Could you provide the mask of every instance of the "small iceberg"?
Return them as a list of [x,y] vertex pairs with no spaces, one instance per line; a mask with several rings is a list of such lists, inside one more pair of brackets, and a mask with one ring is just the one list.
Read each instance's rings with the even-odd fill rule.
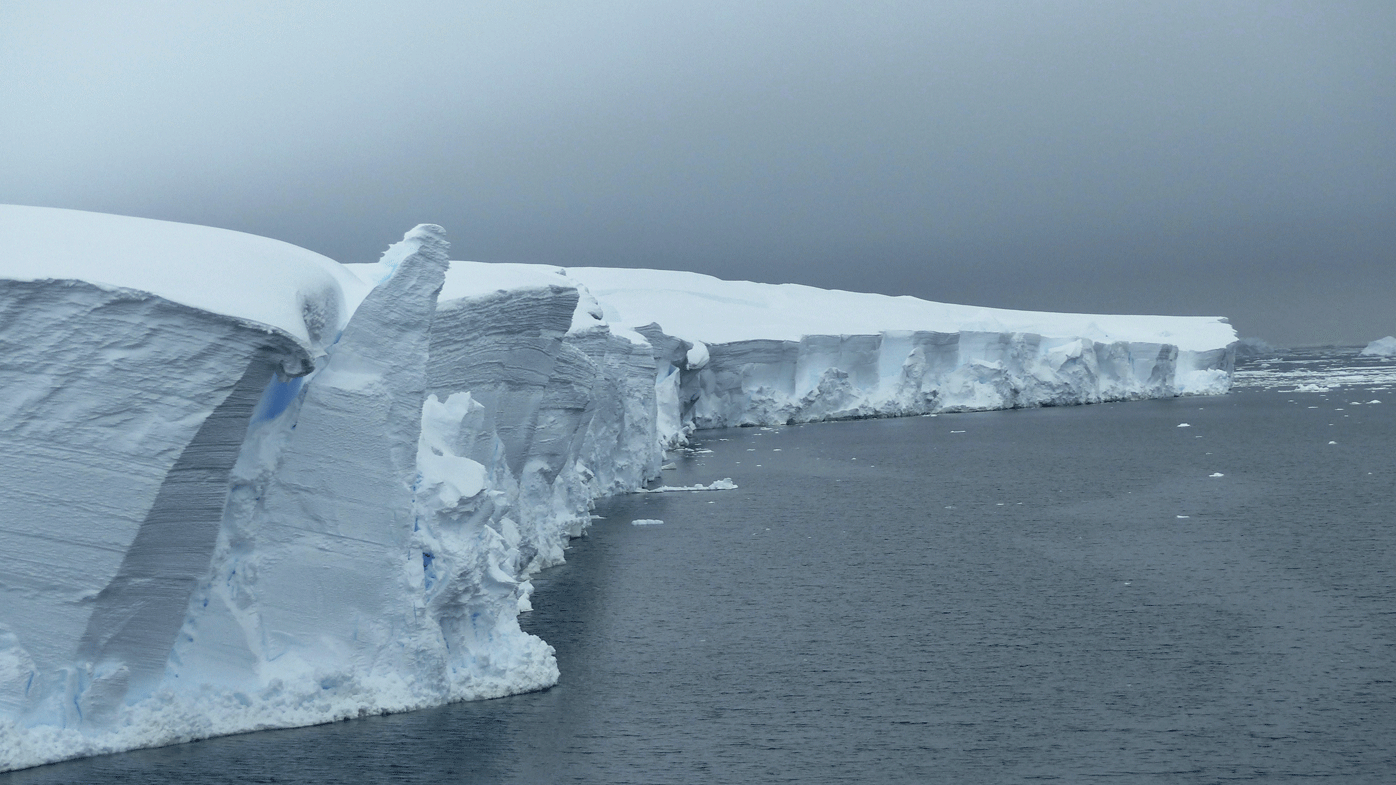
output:
[[1360,352],[1360,356],[1367,356],[1389,358],[1396,358],[1396,336],[1388,336],[1371,342]]

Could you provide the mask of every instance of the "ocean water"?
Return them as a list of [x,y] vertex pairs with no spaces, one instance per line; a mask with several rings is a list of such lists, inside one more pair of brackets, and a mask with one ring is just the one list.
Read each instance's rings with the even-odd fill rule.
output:
[[346,783],[1107,782],[1182,783],[1396,780],[1396,364],[1329,350],[1251,362],[1239,368],[1237,390],[1228,396],[701,433],[663,482],[685,486],[731,477],[737,490],[630,495],[600,505],[590,534],[574,542],[566,565],[540,575],[526,627],[557,647],[561,684],[545,692],[318,727],[260,733],[78,761],[0,776],[0,783]]

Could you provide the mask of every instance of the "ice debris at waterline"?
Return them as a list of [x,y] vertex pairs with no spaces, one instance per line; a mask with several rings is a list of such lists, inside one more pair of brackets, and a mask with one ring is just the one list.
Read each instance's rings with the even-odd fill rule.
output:
[[[371,265],[345,265],[277,241],[211,228],[46,208],[0,206],[0,731],[0,769],[256,729],[302,725],[545,688],[559,677],[551,646],[519,629],[536,570],[561,562],[566,542],[589,525],[595,498],[642,489],[659,477],[664,453],[695,429],[1226,392],[1231,382],[1234,333],[1224,319],[1043,314],[947,305],[906,298],[725,281],[689,273],[450,262],[442,229],[419,225]],[[728,478],[703,486],[653,490],[730,490]]]
[[652,488],[639,488],[634,491],[638,493],[692,492],[726,490],[735,490],[739,486],[730,478],[713,481],[707,485],[697,484],[689,486],[660,486]]

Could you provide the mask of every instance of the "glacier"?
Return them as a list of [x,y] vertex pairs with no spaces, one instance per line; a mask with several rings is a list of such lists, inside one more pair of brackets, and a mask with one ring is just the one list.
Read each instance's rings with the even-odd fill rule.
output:
[[734,281],[684,272],[451,261],[443,229],[419,225],[370,265],[345,265],[285,243],[219,229],[49,208],[0,205],[0,554],[0,772],[76,757],[266,728],[297,726],[547,688],[559,678],[552,647],[519,627],[537,571],[562,562],[567,541],[587,527],[595,499],[626,492],[736,489],[731,477],[703,486],[646,488],[660,476],[664,455],[697,429],[1226,393],[1233,376],[1235,332],[1222,318],[1051,314],[949,305],[916,299]]

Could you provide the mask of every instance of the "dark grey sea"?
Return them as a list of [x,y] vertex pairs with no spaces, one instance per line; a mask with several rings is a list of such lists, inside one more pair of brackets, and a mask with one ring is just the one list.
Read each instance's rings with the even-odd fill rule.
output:
[[1151,783],[1296,782],[1396,782],[1396,364],[1330,349],[1247,363],[1229,396],[701,433],[663,480],[673,487],[733,478],[737,490],[631,495],[602,504],[590,534],[574,542],[566,565],[541,574],[525,627],[556,646],[562,682],[547,692],[304,729],[260,733],[78,761],[0,776],[3,785],[50,783],[1005,783],[1029,781]]

